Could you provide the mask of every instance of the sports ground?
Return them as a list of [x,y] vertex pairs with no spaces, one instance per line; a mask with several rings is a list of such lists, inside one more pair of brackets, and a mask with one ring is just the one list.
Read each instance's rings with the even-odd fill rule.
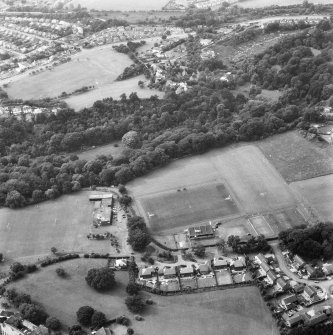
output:
[[[152,231],[160,233],[165,232],[178,226],[180,231],[185,226],[192,226],[199,223],[217,220],[227,221],[234,216],[257,217],[245,225],[243,219],[239,221],[239,226],[236,231],[271,235],[279,231],[280,227],[271,227],[280,221],[272,222],[259,216],[270,213],[283,212],[297,207],[297,200],[287,184],[258,148],[253,145],[239,145],[229,148],[214,150],[202,155],[178,160],[159,170],[140,178],[129,184],[129,188],[136,200],[137,207],[141,215],[145,216]],[[223,226],[229,226],[229,231],[236,228],[233,221]]]

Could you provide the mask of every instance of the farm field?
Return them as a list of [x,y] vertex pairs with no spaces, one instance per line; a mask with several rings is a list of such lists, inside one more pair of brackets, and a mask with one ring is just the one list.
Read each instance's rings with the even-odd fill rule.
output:
[[326,174],[333,173],[333,159],[326,148],[322,148],[318,145],[309,141],[301,136],[297,131],[292,131],[287,133],[276,135],[256,143],[257,147],[260,148],[266,157],[275,167],[287,182],[292,182],[315,177]]
[[[272,6],[281,6],[294,5],[301,4],[304,2],[301,0],[244,0],[246,1],[241,1],[237,3],[238,6],[246,8],[258,8]],[[332,0],[315,0],[311,3],[318,4],[330,4]]]
[[153,232],[160,232],[172,228],[184,226],[188,226],[190,222],[196,222],[232,215],[239,212],[236,204],[231,200],[225,200],[230,194],[223,184],[213,184],[187,188],[186,190],[174,190],[160,194],[149,195],[148,197],[140,198],[140,202],[144,209],[148,214],[150,222],[150,227]]
[[333,175],[328,175],[319,177],[301,181],[291,183],[291,187],[296,189],[311,205],[316,211],[322,219],[322,220],[333,221],[333,209],[332,205],[333,201]]
[[[89,305],[103,312],[110,318],[125,314],[127,309],[124,303],[126,295],[125,289],[128,282],[128,273],[123,271],[116,272],[115,276],[117,285],[114,289],[107,292],[100,293],[89,287],[86,283],[84,279],[89,269],[102,267],[107,265],[106,259],[85,259],[81,258],[46,267],[35,273],[30,275],[23,279],[12,284],[18,291],[27,293],[31,295],[32,299],[42,304],[48,314],[58,318],[67,326],[77,324],[76,317],[76,312],[80,306]],[[68,273],[69,277],[65,279],[58,277],[54,271],[59,267],[63,268]]]
[[[74,153],[81,159],[87,160],[87,161],[96,159],[98,155],[111,155],[114,157],[119,157],[121,154],[124,148],[121,141],[117,141],[117,142],[112,143],[83,151],[78,152]],[[114,145],[116,144],[117,146]]]
[[152,312],[144,316],[146,321],[135,324],[134,329],[137,334],[153,335],[157,334],[164,335],[174,334],[191,335],[198,335],[202,334],[211,335],[219,334],[238,335],[250,335],[254,334],[267,335],[277,335],[278,333],[270,313],[257,289],[253,287],[245,287],[221,291],[206,292],[202,293],[167,297],[155,296],[151,296],[155,304],[151,307]]
[[161,99],[165,93],[155,89],[141,88],[137,85],[139,80],[146,81],[145,77],[142,75],[122,81],[113,81],[100,86],[90,91],[83,94],[78,95],[74,95],[64,100],[69,106],[77,111],[84,108],[92,106],[95,101],[110,97],[114,99],[119,99],[120,95],[124,93],[128,96],[133,92],[136,92],[139,98],[149,98],[153,95],[158,95]]
[[[2,251],[7,259],[14,259],[24,261],[32,256],[37,257],[44,256],[50,253],[50,248],[54,246],[59,250],[85,252],[93,251],[106,253],[110,251],[110,241],[104,241],[90,240],[85,236],[92,231],[91,225],[92,221],[92,204],[90,204],[88,199],[90,191],[83,191],[70,195],[66,195],[55,200],[44,202],[36,206],[31,206],[21,209],[12,210],[8,208],[4,208],[0,209],[0,243]],[[104,228],[92,230],[99,233],[107,231],[109,228]]]
[[[214,150],[202,155],[174,161],[165,168],[160,169],[144,177],[139,178],[127,185],[136,200],[141,213],[149,222],[147,205],[142,199],[172,192],[176,195],[178,189],[189,188],[213,184],[217,185],[222,184],[226,185],[231,198],[235,203],[242,214],[252,214],[262,212],[270,212],[295,206],[297,202],[288,186],[269,162],[265,158],[258,148],[253,145],[238,145],[228,148]],[[201,198],[200,208],[210,209],[210,200],[206,201],[205,197]],[[201,220],[202,216],[193,216],[193,220],[189,220],[187,224],[192,225]],[[191,215],[193,208],[182,209],[184,214]],[[164,211],[163,206],[158,210]],[[165,217],[170,213],[164,212]]]

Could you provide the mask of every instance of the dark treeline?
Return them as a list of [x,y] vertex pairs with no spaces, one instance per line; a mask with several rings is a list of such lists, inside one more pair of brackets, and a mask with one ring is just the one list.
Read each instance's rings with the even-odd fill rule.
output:
[[279,237],[283,245],[294,254],[297,254],[308,259],[315,259],[322,258],[328,259],[332,258],[333,254],[333,228],[331,223],[320,223],[315,226],[311,227],[305,227],[295,228],[289,229],[280,233]]
[[[134,92],[128,98],[124,93],[118,102],[110,98],[95,102],[93,106],[77,113],[65,107],[56,114],[39,114],[31,121],[18,120],[13,117],[0,120],[0,205],[14,208],[49,199],[93,185],[109,186],[114,184],[125,183],[175,159],[189,155],[202,153],[214,147],[222,147],[232,142],[256,140],[294,128],[308,126],[310,121],[320,117],[315,107],[318,97],[328,97],[332,75],[329,59],[325,49],[330,44],[327,23],[308,33],[310,36],[297,35],[287,38],[240,68],[232,71],[234,78],[227,82],[220,80],[223,63],[215,59],[204,61],[198,57],[197,43],[190,39],[187,43],[188,63],[187,76],[194,76],[187,81],[189,88],[185,93],[177,94],[170,89],[162,101],[155,96],[141,101]],[[257,89],[251,89],[250,99],[240,93],[231,93],[238,83],[251,81],[264,86],[266,81],[265,74],[269,70],[268,65],[270,57],[275,57],[282,70],[275,76],[283,78],[288,91],[278,101],[270,102],[254,98]],[[69,154],[86,146],[102,145],[120,139],[129,131],[135,131],[140,138],[138,147],[125,149],[120,157],[100,156],[89,162]],[[302,84],[292,88],[294,99],[290,99],[290,88],[295,81],[294,76],[302,78]],[[324,51],[316,57],[309,50],[309,45]],[[282,87],[280,82],[273,79],[266,84]],[[290,59],[297,57],[300,61],[295,65]],[[314,88],[312,82],[319,84],[319,90]],[[306,71],[300,64],[308,64]],[[284,54],[288,54],[289,60],[284,59]]]

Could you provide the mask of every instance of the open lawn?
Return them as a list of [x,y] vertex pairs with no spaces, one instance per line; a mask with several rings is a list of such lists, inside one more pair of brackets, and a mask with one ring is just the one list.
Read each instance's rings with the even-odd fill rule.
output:
[[220,334],[237,335],[277,335],[278,333],[270,313],[267,307],[256,288],[252,287],[246,287],[242,288],[232,289],[221,291],[216,291],[194,294],[167,297],[155,296],[151,297],[155,303],[152,307],[148,309],[152,312],[145,315],[145,321],[136,323],[133,327],[136,334],[143,335],[168,335],[172,334],[191,335],[199,335],[203,334],[210,335]]
[[10,97],[24,99],[54,97],[58,96],[63,92],[70,93],[84,86],[94,85],[96,88],[87,94],[91,94],[96,91],[97,92],[105,86],[114,82],[118,75],[122,73],[123,69],[133,63],[127,55],[118,53],[112,49],[112,46],[104,46],[102,47],[86,50],[72,56],[72,61],[58,66],[50,71],[48,70],[32,76],[26,76],[10,84],[6,90]]
[[186,226],[194,222],[198,222],[231,215],[235,214],[239,212],[237,206],[233,201],[228,199],[229,193],[224,184],[213,184],[181,189],[176,189],[164,193],[154,194],[139,199],[145,213],[148,213],[150,228],[155,232],[160,232],[172,228]]
[[[180,191],[184,207],[187,201],[187,210],[189,214],[196,209],[190,201],[196,195],[191,195],[192,191],[197,186],[225,184],[228,190],[227,192],[242,214],[252,214],[260,212],[269,212],[288,207],[296,206],[297,202],[288,186],[274,168],[263,155],[258,148],[253,145],[237,145],[228,148],[213,150],[205,154],[174,161],[166,167],[153,172],[128,184],[128,188],[137,201],[141,214],[148,218],[150,210],[145,210],[146,202],[140,200],[150,196],[156,197],[158,193],[168,192],[175,197],[179,197],[177,190],[185,187],[189,191]],[[163,214],[168,221],[171,215],[168,211],[174,210],[174,204],[169,208],[170,201],[165,203],[157,197],[151,200],[156,207],[160,204],[159,215]],[[216,205],[221,212],[221,202],[217,201],[214,206],[210,206],[211,197],[205,194],[196,205],[208,212]],[[201,213],[189,217],[188,225],[194,224],[202,219]],[[185,218],[176,223],[183,226]]]
[[137,85],[139,80],[146,81],[145,77],[142,75],[122,81],[115,81],[107,83],[92,90],[84,94],[76,95],[70,97],[64,100],[69,106],[77,111],[84,108],[92,106],[95,101],[110,97],[114,99],[119,99],[120,95],[124,93],[128,96],[133,92],[136,92],[139,98],[149,98],[153,95],[158,95],[161,99],[165,93],[155,89],[141,88]]
[[[7,259],[19,259],[23,262],[31,256],[38,257],[50,253],[50,248],[54,246],[59,250],[88,252],[92,251],[105,253],[110,252],[110,241],[104,241],[90,240],[85,236],[92,231],[92,211],[92,205],[88,200],[89,194],[94,192],[82,191],[75,194],[62,196],[58,199],[31,206],[21,209],[12,210],[7,208],[0,209],[0,241],[1,251]],[[100,233],[107,231],[112,228],[104,227],[93,231]]]
[[[89,287],[83,279],[90,268],[105,266],[106,260],[86,259],[79,259],[49,266],[11,285],[19,291],[28,293],[35,300],[41,303],[49,314],[58,318],[66,325],[70,326],[76,323],[76,310],[83,305],[89,305],[105,313],[108,319],[122,314],[130,316],[132,323],[132,327],[137,335],[153,335],[157,334],[166,335],[172,334],[193,335],[198,335],[202,334],[213,335],[220,333],[231,335],[277,335],[278,333],[268,309],[257,289],[253,287],[249,287],[169,297],[144,294],[154,301],[153,305],[147,307],[147,311],[143,313],[144,321],[139,322],[134,320],[134,316],[126,308],[124,301],[126,296],[125,289],[128,282],[128,272],[116,272],[117,287],[105,293],[99,293]],[[69,275],[69,279],[60,279],[55,272],[56,267],[62,267]]]
[[[107,265],[107,261],[99,259],[78,259],[76,260],[68,261],[43,268],[37,272],[29,275],[25,278],[12,284],[11,286],[17,288],[18,291],[27,293],[31,295],[32,299],[42,304],[49,315],[59,318],[65,325],[70,326],[77,323],[76,318],[76,312],[80,306],[88,305],[105,313],[108,318],[111,318],[125,314],[127,309],[124,303],[126,295],[125,289],[128,282],[128,273],[123,271],[116,272],[115,276],[117,284],[115,288],[101,294],[88,286],[84,279],[89,269],[94,268],[99,268]],[[69,276],[64,279],[56,275],[55,270],[60,267],[63,268]]]
[[271,162],[284,178],[287,182],[291,182],[311,178],[322,175],[333,173],[333,160],[328,151],[302,137],[297,131],[292,131],[287,133],[276,135],[256,143],[270,162]]
[[116,141],[118,142],[111,143],[106,145],[100,146],[90,149],[84,151],[76,152],[75,154],[81,159],[87,160],[87,161],[96,159],[98,155],[111,155],[115,158],[120,156],[124,148],[121,141]]
[[319,214],[319,217],[323,220],[333,221],[333,175],[327,175],[319,177],[301,181],[291,183],[291,187],[296,189],[311,205],[316,211],[316,214]]

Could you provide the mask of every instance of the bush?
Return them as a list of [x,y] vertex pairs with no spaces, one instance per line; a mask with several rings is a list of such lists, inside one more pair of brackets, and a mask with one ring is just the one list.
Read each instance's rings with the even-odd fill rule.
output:
[[55,331],[60,330],[61,326],[61,324],[59,320],[57,318],[53,317],[48,317],[46,320],[46,324],[45,322],[46,327],[50,329],[51,330]]
[[48,315],[46,313],[39,305],[28,303],[24,303],[20,305],[19,310],[23,318],[35,324],[36,325],[44,324]]
[[93,287],[97,290],[105,290],[109,289],[113,287],[115,283],[114,271],[112,269],[108,268],[104,267],[106,268],[94,269],[90,269],[85,279],[89,286]]
[[91,322],[91,319],[94,313],[95,312],[93,308],[89,306],[83,306],[79,308],[80,309],[76,312],[77,320],[78,322],[84,326],[90,326]]
[[38,270],[38,268],[36,264],[30,264],[26,266],[26,272],[28,273],[32,273]]
[[144,310],[145,306],[145,305],[142,299],[139,295],[133,295],[135,296],[130,296],[125,299],[125,303],[127,307],[131,312],[136,313],[140,313]]
[[198,257],[203,258],[205,255],[205,247],[201,245],[198,246],[194,248],[193,247],[194,254]]
[[66,277],[66,273],[64,269],[62,268],[58,268],[57,267],[56,272],[58,276],[63,278]]
[[126,292],[130,295],[134,295],[138,294],[138,293],[140,290],[139,286],[135,283],[129,283],[126,288]]
[[24,272],[25,270],[25,266],[18,262],[13,263],[10,267],[11,274],[12,273]]

